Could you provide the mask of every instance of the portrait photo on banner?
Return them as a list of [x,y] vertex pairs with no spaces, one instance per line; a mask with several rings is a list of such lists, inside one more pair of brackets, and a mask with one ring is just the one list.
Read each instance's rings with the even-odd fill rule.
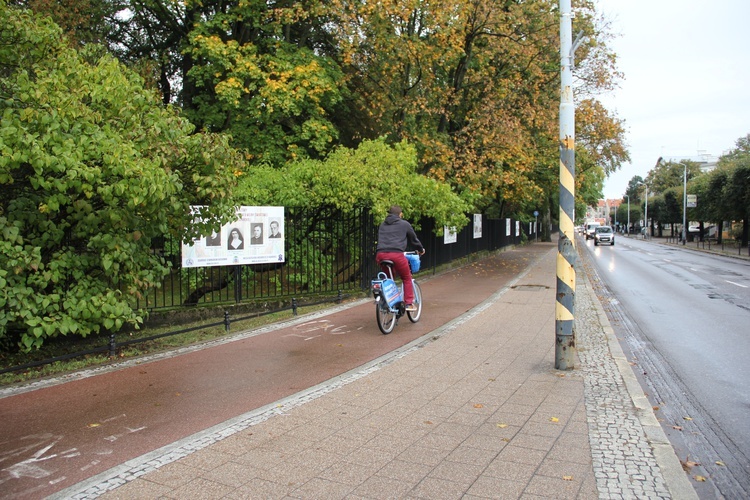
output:
[[[237,218],[232,222],[215,229],[209,235],[188,243],[182,242],[182,267],[204,267],[247,264],[280,263],[285,261],[284,244],[284,207],[268,206],[255,207],[249,206],[237,207]],[[198,213],[200,207],[191,207],[194,213]]]

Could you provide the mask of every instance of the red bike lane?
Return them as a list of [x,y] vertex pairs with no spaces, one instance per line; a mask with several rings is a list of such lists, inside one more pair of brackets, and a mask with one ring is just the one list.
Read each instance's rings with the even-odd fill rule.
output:
[[419,323],[413,324],[403,317],[391,335],[383,335],[377,328],[373,301],[338,309],[333,314],[304,316],[293,324],[280,324],[278,329],[197,350],[5,397],[0,400],[0,489],[3,498],[42,498],[144,454],[328,380],[390,352],[436,329],[469,310],[506,285],[540,256],[551,250],[553,244],[535,244],[507,251],[428,279],[419,278],[424,297],[423,312]]

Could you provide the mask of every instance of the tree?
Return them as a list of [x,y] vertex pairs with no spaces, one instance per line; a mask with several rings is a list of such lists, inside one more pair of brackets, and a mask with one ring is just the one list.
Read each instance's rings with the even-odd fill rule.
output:
[[[143,89],[140,78],[93,45],[80,53],[70,48],[58,26],[0,2],[0,184],[3,190],[0,211],[0,336],[18,337],[24,350],[38,348],[46,338],[70,334],[84,336],[103,331],[117,332],[124,324],[139,325],[145,312],[134,310],[134,297],[159,284],[169,265],[152,250],[153,243],[168,233],[181,240],[208,233],[232,215],[231,190],[242,167],[241,158],[224,137],[193,133],[193,126],[172,109],[164,109],[155,93]],[[210,206],[201,212],[202,222],[192,225],[190,205]]]
[[576,143],[589,152],[593,165],[603,170],[606,175],[613,173],[619,168],[621,164],[629,162],[630,158],[624,139],[625,130],[623,121],[616,117],[599,102],[593,99],[584,99],[576,105]]
[[684,164],[688,167],[686,173],[688,182],[702,174],[699,164],[690,160],[685,160],[681,162],[669,161],[660,161],[648,174],[646,180],[651,193],[661,194],[674,187],[682,187],[684,183],[685,171]]
[[745,247],[748,243],[750,220],[750,134],[736,141],[736,148],[721,157],[719,161],[719,169],[726,170],[726,181],[723,185],[722,194],[725,209],[726,219],[731,220],[742,220],[741,244]]
[[262,205],[274,203],[292,207],[309,208],[333,206],[345,212],[357,207],[368,207],[379,213],[385,213],[390,205],[397,203],[412,217],[428,217],[434,219],[438,227],[449,226],[462,227],[468,222],[464,214],[471,208],[470,204],[454,193],[448,185],[425,177],[418,173],[418,161],[415,147],[404,142],[389,146],[384,138],[372,141],[363,141],[357,149],[339,147],[325,160],[302,159],[277,169],[269,166],[256,168],[242,179],[238,197],[241,204]]
[[[545,199],[545,205],[557,190],[559,85],[558,18],[550,2],[542,0],[526,2],[494,2],[443,0],[437,3],[388,0],[379,3],[338,1],[334,9],[340,17],[333,27],[341,52],[341,65],[357,93],[354,103],[362,112],[365,129],[356,130],[371,137],[385,136],[392,140],[405,139],[417,145],[421,172],[479,196],[475,203],[482,209],[490,207],[495,211],[522,214]],[[587,30],[593,18],[584,15],[592,5],[582,2],[576,20]],[[594,45],[600,41],[592,27],[586,42],[588,54],[595,54]],[[613,151],[592,135],[590,144],[606,155]]]
[[193,27],[188,36],[185,52],[194,63],[185,76],[194,83],[194,94],[186,114],[199,128],[231,133],[235,147],[247,152],[247,159],[256,164],[265,163],[277,166],[299,158],[321,158],[337,144],[338,130],[332,120],[332,114],[344,97],[343,76],[336,62],[316,49],[313,25],[317,22],[318,10],[323,7],[315,2],[303,5],[281,3],[273,6],[255,2],[233,3]]
[[105,44],[116,41],[111,37],[117,14],[125,8],[124,0],[8,0],[8,5],[28,8],[42,17],[49,16],[57,25],[61,27],[68,41],[75,47],[81,47],[94,43]]
[[[644,193],[643,185],[644,181],[642,177],[635,175],[637,176],[632,177],[628,184],[625,194],[629,197],[631,205],[638,204],[641,200]],[[625,199],[625,196],[622,198]]]

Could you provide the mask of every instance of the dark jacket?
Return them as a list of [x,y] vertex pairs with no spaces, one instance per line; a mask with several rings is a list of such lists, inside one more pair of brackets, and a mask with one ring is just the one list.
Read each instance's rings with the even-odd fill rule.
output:
[[418,238],[411,224],[397,215],[389,214],[379,228],[378,237],[377,252],[403,252],[407,250],[407,244],[410,244],[412,247],[420,252],[424,252],[424,247]]

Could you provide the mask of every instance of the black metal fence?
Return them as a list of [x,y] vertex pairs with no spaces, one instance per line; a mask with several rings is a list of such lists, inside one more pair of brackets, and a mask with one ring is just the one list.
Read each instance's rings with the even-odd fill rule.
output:
[[[377,273],[374,260],[379,219],[375,219],[368,209],[362,208],[346,213],[331,207],[316,209],[285,209],[285,249],[286,259],[285,263],[195,268],[180,268],[179,243],[166,241],[161,251],[172,258],[173,270],[163,283],[162,287],[151,291],[136,303],[136,307],[153,311],[187,307],[232,304],[262,300],[271,300],[331,293],[366,290]],[[470,215],[471,222],[451,238],[435,235],[435,222],[428,219],[419,221],[417,232],[427,251],[422,263],[423,270],[432,269],[481,251],[493,251],[508,246],[519,244],[524,238],[533,239],[538,228],[532,223],[521,223],[511,219],[490,219],[483,215],[479,216]]]
[[[289,298],[286,305],[245,316],[235,315],[231,321],[235,322],[287,310],[296,315],[299,297],[330,292],[337,295],[317,302],[307,301],[307,306],[341,300],[345,291],[361,291],[367,289],[378,271],[374,258],[378,223],[367,209],[360,209],[346,216],[334,208],[316,210],[301,210],[287,209],[285,215],[285,237],[287,262],[280,265],[235,266],[224,268],[200,268],[176,269],[166,280],[162,288],[145,297],[139,306],[154,310],[192,306],[197,304],[222,305],[274,298]],[[435,271],[438,267],[480,252],[498,250],[537,237],[537,226],[529,223],[523,224],[511,219],[490,219],[485,216],[477,216],[477,220],[453,235],[436,237],[434,221],[420,220],[418,234],[426,249],[421,272]],[[114,357],[117,351],[129,345],[210,327],[223,326],[226,331],[230,330],[230,312],[223,310],[223,320],[137,339],[118,340],[115,334],[111,334],[105,344],[85,350],[0,369],[0,374],[31,369],[58,361],[98,354]],[[167,240],[159,251],[172,258],[175,265],[182,261]]]

